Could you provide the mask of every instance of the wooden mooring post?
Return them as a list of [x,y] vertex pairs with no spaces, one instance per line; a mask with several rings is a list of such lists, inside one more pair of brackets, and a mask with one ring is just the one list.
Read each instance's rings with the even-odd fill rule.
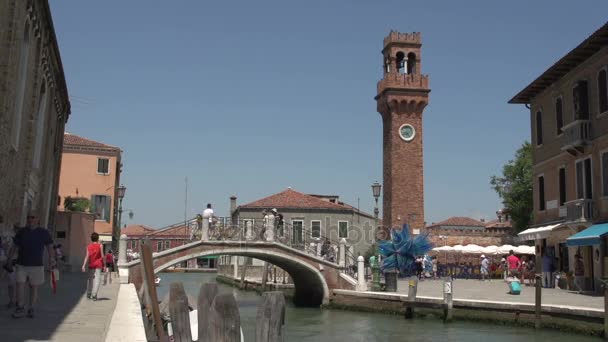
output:
[[418,282],[418,278],[416,277],[411,277],[408,282],[409,285],[408,290],[408,294],[404,317],[407,319],[410,319],[414,317],[414,310],[416,299]]
[[197,301],[198,315],[198,342],[212,342],[206,332],[209,331],[209,312],[214,300],[218,293],[218,287],[216,283],[207,283],[201,285]]
[[173,342],[192,342],[191,326],[190,321],[188,299],[183,286],[182,282],[173,282],[170,286],[170,290],[169,309],[173,334]]
[[540,329],[542,325],[541,319],[542,297],[542,286],[541,275],[537,273],[535,275],[535,321],[534,319],[536,329]]
[[261,304],[258,308],[256,319],[256,337],[255,341],[260,342],[281,342],[285,341],[285,334],[284,330],[285,322],[285,301],[283,293],[278,291],[273,292],[265,292],[263,295],[263,300]]
[[241,338],[240,332],[241,328],[239,310],[235,297],[230,293],[218,294],[215,298],[209,312],[209,324],[207,332],[209,341],[239,342]]
[[155,332],[159,341],[166,341],[166,335],[163,329],[155,283],[154,278],[154,270],[152,258],[152,249],[148,241],[140,244],[141,255],[143,283],[144,289],[144,299],[143,301],[146,306],[146,312],[149,318],[151,314]]
[[449,276],[444,279],[443,293],[444,297],[444,322],[452,322],[453,298],[453,286],[452,288],[453,283],[452,278]]
[[[218,286],[212,282],[201,286],[198,298],[198,342],[218,341],[227,342],[240,342],[242,335],[240,318],[238,305],[232,293],[218,294]],[[262,293],[263,300],[257,309],[255,342],[285,342],[285,299],[283,293],[279,291]],[[188,299],[180,282],[171,283],[169,309],[171,317],[172,339],[177,342],[191,342],[192,338]]]

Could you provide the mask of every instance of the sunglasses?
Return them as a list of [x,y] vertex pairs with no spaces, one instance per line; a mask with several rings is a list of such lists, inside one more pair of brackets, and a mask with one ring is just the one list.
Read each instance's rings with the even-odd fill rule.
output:
[[27,216],[28,219],[34,219],[37,217],[35,216]]

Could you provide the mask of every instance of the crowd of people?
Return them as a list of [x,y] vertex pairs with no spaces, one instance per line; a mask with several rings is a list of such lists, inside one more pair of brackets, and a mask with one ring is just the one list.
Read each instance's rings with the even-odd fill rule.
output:
[[[12,317],[17,319],[24,317],[34,318],[38,302],[39,287],[45,282],[48,275],[51,279],[51,287],[55,288],[59,269],[65,267],[66,257],[63,252],[61,244],[54,244],[48,229],[40,226],[39,218],[31,212],[27,216],[25,226],[21,227],[15,225],[13,230],[14,236],[9,238],[0,239],[0,278],[7,278],[8,302],[5,307],[13,310]],[[91,234],[91,243],[86,246],[86,256],[83,262],[82,271],[90,273],[87,279],[87,297],[93,300],[97,300],[97,294],[102,278],[102,271],[106,271],[105,280],[112,279],[107,277],[109,272],[114,272],[116,257],[111,250],[104,254],[102,246],[99,242],[99,236],[96,232]],[[26,297],[26,289],[29,293]],[[45,259],[45,250],[47,255]]]

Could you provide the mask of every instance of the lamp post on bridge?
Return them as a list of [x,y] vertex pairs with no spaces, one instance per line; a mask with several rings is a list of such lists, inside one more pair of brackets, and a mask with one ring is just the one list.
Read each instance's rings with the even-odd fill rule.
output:
[[114,251],[118,251],[118,243],[120,236],[121,225],[122,211],[123,213],[122,205],[122,201],[125,195],[126,189],[125,185],[120,185],[117,189],[117,196],[119,200],[118,217],[118,218],[115,230],[113,233],[112,246],[112,250]]
[[379,211],[378,206],[378,200],[380,196],[381,188],[381,183],[376,182],[371,185],[373,194],[375,201],[374,215],[375,223],[375,246],[376,244],[375,253],[374,264],[369,266],[373,267],[372,268],[373,274],[372,273],[373,283],[373,287],[374,291],[380,291],[380,258],[378,222]]

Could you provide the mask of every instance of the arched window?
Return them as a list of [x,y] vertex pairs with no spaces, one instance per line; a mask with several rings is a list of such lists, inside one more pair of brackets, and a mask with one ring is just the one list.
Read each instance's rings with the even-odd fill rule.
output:
[[556,121],[557,135],[559,135],[563,133],[563,110],[562,101],[561,97],[556,99],[555,105],[556,115]]
[[412,74],[417,73],[416,68],[416,55],[412,52],[410,52],[407,57],[408,57],[407,62],[407,74]]
[[47,107],[47,98],[48,98],[44,79],[43,79],[41,88],[40,93],[40,97],[36,119],[36,129],[34,139],[34,152],[32,161],[32,165],[33,169],[40,169],[41,159],[42,144],[44,140],[44,132]]
[[396,55],[396,67],[398,71],[400,74],[404,74],[406,72],[406,68],[405,64],[406,62],[404,53],[400,51]]
[[541,111],[537,111],[536,116],[536,144],[539,146],[543,144],[542,124],[542,115]]
[[20,138],[23,109],[25,93],[27,81],[27,73],[29,57],[30,43],[30,26],[29,22],[26,22],[23,34],[23,39],[20,46],[18,74],[14,109],[11,136],[11,142],[15,150],[18,150],[19,146]]
[[605,67],[598,74],[598,90],[599,94],[598,98],[599,104],[599,113],[602,113],[608,111],[608,95],[607,76],[607,72]]

